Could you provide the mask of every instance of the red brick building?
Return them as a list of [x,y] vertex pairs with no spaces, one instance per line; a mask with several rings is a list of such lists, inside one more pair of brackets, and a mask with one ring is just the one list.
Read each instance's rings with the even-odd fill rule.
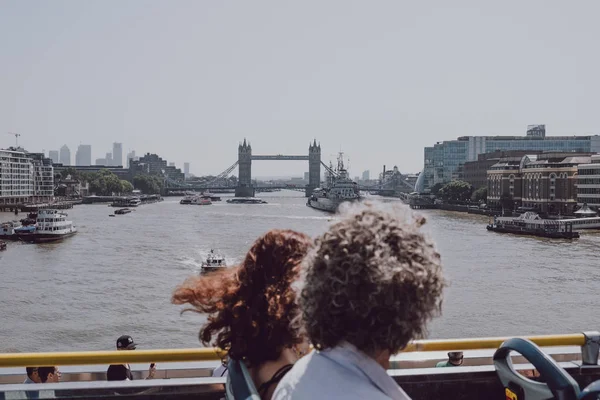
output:
[[515,207],[523,206],[552,214],[571,215],[577,206],[577,186],[578,164],[590,164],[592,153],[542,153],[542,154],[519,157],[505,157],[492,166],[488,172],[488,204],[500,206],[501,197],[510,197],[514,202]]

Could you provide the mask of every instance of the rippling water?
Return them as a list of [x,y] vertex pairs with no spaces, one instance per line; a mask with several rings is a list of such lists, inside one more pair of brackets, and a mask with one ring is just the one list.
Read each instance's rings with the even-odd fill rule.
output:
[[[60,243],[40,245],[9,243],[8,250],[0,254],[0,351],[22,351],[96,350],[113,349],[115,339],[122,334],[131,334],[142,348],[193,347],[198,345],[197,332],[204,319],[195,313],[179,314],[180,308],[170,304],[171,293],[185,278],[198,272],[201,261],[212,247],[219,249],[231,264],[240,260],[256,237],[272,228],[289,228],[315,235],[326,229],[330,217],[305,206],[305,200],[298,192],[279,192],[264,195],[269,205],[230,205],[224,201],[208,206],[180,206],[177,198],[167,198],[164,202],[142,206],[131,214],[109,218],[112,209],[104,205],[82,205],[68,211],[80,233]],[[585,233],[578,241],[568,242],[496,234],[485,231],[487,218],[443,211],[422,211],[429,218],[426,228],[438,245],[450,286],[446,291],[442,316],[431,325],[431,337],[460,337],[578,332],[582,330],[599,328],[595,311],[600,275],[600,233]],[[0,220],[12,220],[11,214],[0,214]]]

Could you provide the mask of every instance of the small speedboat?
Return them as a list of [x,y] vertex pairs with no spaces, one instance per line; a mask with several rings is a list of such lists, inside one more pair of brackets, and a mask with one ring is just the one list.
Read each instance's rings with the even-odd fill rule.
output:
[[223,256],[217,253],[216,254],[212,248],[205,261],[202,262],[200,274],[204,274],[209,273],[213,271],[216,271],[227,267]]
[[115,215],[122,215],[127,214],[132,212],[131,210],[127,208],[122,208],[124,209],[119,209],[114,212]]

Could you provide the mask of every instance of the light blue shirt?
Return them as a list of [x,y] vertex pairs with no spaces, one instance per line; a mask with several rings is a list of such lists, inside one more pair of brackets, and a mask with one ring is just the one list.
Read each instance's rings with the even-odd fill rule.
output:
[[290,371],[282,379],[275,390],[272,400],[301,400],[338,399],[410,400],[410,398],[388,374],[384,368],[373,359],[358,350],[352,345],[347,342],[334,348],[319,352],[315,351],[299,360]]
[[[39,392],[35,391],[31,391],[33,392],[26,392],[26,395],[28,399],[38,399],[39,397]],[[33,382],[28,376],[24,382],[24,384],[35,384],[34,380]]]

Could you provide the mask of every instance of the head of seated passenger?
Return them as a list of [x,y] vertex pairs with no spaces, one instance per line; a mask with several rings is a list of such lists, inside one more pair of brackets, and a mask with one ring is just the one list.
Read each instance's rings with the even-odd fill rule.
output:
[[60,378],[60,373],[57,367],[52,366],[50,367],[40,367],[38,368],[38,372],[41,383],[55,383],[59,382]]
[[278,381],[297,359],[306,352],[308,345],[299,332],[299,327],[289,323],[299,315],[295,292],[291,286],[298,277],[301,263],[312,243],[308,236],[291,230],[272,230],[256,240],[240,265],[189,279],[175,291],[172,300],[175,304],[190,304],[190,310],[208,315],[207,322],[200,330],[199,339],[205,345],[213,345],[225,350],[231,359],[243,361],[248,368],[254,383],[264,399],[269,399]]
[[299,302],[302,313],[302,322],[309,340],[317,350],[300,360],[279,384],[274,395],[274,399],[314,399],[318,398],[373,399],[407,399],[407,395],[386,373],[390,356],[397,353],[413,339],[425,337],[427,322],[441,311],[442,292],[445,285],[441,270],[440,256],[432,244],[420,230],[425,219],[417,218],[405,207],[365,202],[348,206],[326,232],[316,239],[315,245],[305,260],[301,292]]

